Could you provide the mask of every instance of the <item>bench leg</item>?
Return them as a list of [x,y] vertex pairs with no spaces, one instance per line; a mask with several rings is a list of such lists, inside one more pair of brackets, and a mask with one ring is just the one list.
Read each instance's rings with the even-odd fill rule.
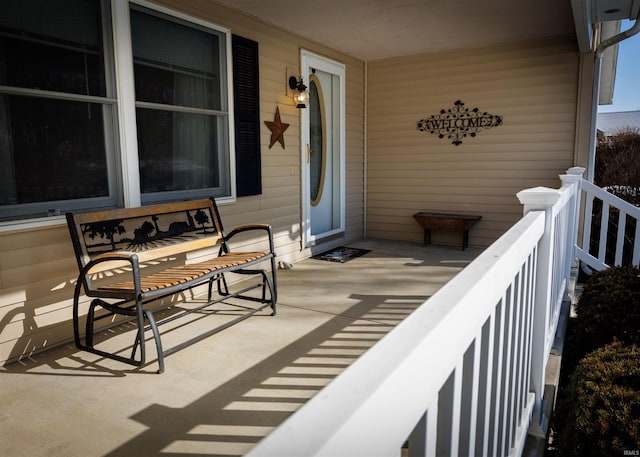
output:
[[211,278],[208,283],[208,290],[207,301],[211,301],[212,300],[213,292],[213,287],[214,283],[218,283],[218,290],[220,290],[219,279],[220,281],[220,275],[216,275]]
[[276,316],[276,298],[275,285],[274,274],[270,277],[267,271],[263,270],[262,273],[263,277],[262,292],[262,301],[266,303],[266,289],[268,286],[270,297],[271,307],[272,311],[271,316]]
[[[75,287],[73,309],[73,324],[75,345],[79,349],[108,358],[136,366],[141,366],[145,363],[144,320],[145,318],[149,321],[150,327],[153,333],[158,353],[159,373],[164,371],[163,351],[159,333],[154,317],[150,311],[143,310],[140,304],[136,305],[137,310],[134,312],[128,312],[124,310],[115,311],[113,306],[97,298],[92,300],[89,307],[86,324],[86,332],[84,344],[81,339],[79,328],[79,300],[80,290],[82,286],[80,280]],[[136,315],[138,327],[136,337],[130,357],[124,357],[117,354],[104,351],[94,347],[94,332],[95,310],[96,306],[101,306],[109,311],[111,316],[116,314],[129,316]],[[138,346],[140,346],[140,361],[136,360],[135,356]]]
[[[132,350],[131,356],[128,363],[139,366],[143,365],[146,359],[145,350],[144,329],[145,331],[144,322],[144,318],[141,326],[139,326]],[[159,368],[157,372],[160,374],[164,372],[164,350],[163,352],[159,331],[152,312],[148,310],[144,310],[143,315],[149,323],[149,326],[153,334],[154,339],[158,356],[158,360]],[[135,354],[137,350],[140,346],[141,354],[140,360],[139,362],[135,360]]]
[[[277,292],[276,279],[276,263],[274,258],[271,258],[271,264],[272,268],[271,275],[265,270],[239,270],[234,273],[250,275],[260,274],[262,277],[262,294],[261,299],[262,303],[267,302],[266,295],[266,288],[268,288],[270,296],[269,300],[272,311],[272,316],[276,315]],[[230,292],[224,273],[212,279],[209,283],[208,300],[211,301],[212,297],[213,280],[217,282],[218,294],[222,296],[229,296],[233,295],[240,298],[244,297],[241,295],[235,295]]]
[[84,349],[84,346],[81,344],[79,328],[79,299],[80,291],[82,286],[82,282],[79,278],[76,284],[74,293],[73,310],[73,320],[74,338],[75,344],[78,349]]
[[[217,278],[216,280],[218,289],[218,294],[222,296],[226,296],[230,295],[229,289],[224,274],[220,274]],[[211,300],[211,291],[209,295],[209,300]]]
[[431,229],[424,229],[424,245],[427,245],[431,243]]
[[158,362],[159,366],[158,372],[159,374],[164,372],[164,354],[161,341],[160,336],[155,320],[151,311],[145,309],[145,315],[148,321],[152,331],[155,341],[158,358]]
[[137,351],[139,345],[140,349],[140,358],[139,362],[137,362],[140,366],[144,364],[146,359],[146,355],[144,333],[144,326],[145,312],[142,308],[142,303],[136,303],[136,310],[137,330],[136,339],[135,339],[130,358],[131,363],[135,363],[135,354]]
[[95,311],[95,307],[99,304],[99,299],[95,299],[91,301],[87,315],[86,325],[85,341],[87,346],[93,348],[94,324]]
[[270,293],[271,295],[271,300],[272,316],[276,316],[277,292],[277,284],[276,275],[277,270],[275,257],[271,257],[271,282],[269,282]]
[[82,345],[79,329],[79,300],[80,290],[82,286],[79,279],[75,289],[73,307],[73,319],[74,337],[76,348],[84,350],[93,349],[95,307],[101,304],[101,300],[97,299],[93,299],[90,304],[86,319],[85,328],[85,341]]

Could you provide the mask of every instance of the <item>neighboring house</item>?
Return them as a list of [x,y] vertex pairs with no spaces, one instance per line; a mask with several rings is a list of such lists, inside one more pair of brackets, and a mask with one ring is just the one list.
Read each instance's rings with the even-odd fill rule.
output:
[[640,111],[626,111],[624,112],[616,112],[598,113],[597,117],[596,126],[598,135],[611,136],[624,129],[635,129],[640,131]]
[[[418,211],[447,211],[483,215],[469,237],[471,245],[488,246],[521,217],[522,208],[514,194],[521,189],[536,186],[557,187],[557,175],[575,164],[589,168],[593,143],[594,85],[610,79],[616,59],[605,53],[600,79],[591,43],[594,27],[605,36],[614,34],[619,19],[629,17],[630,9],[614,12],[610,2],[527,0],[512,7],[495,0],[454,2],[406,1],[401,6],[362,2],[321,2],[303,5],[280,1],[134,0],[1,1],[0,32],[0,362],[15,360],[71,339],[70,305],[77,269],[62,213],[215,195],[228,227],[254,222],[273,224],[279,259],[294,262],[322,250],[367,236],[421,243],[423,233],[411,216]],[[361,50],[379,34],[391,45],[400,34],[383,28],[394,11],[416,38],[376,57]],[[300,76],[311,89],[311,109],[299,109],[293,104],[288,78]],[[313,37],[277,21],[301,14]],[[264,123],[279,120],[288,127],[275,138]],[[434,242],[458,244],[459,239],[434,233]],[[449,110],[463,114],[447,118]],[[318,113],[326,122],[314,122]]]

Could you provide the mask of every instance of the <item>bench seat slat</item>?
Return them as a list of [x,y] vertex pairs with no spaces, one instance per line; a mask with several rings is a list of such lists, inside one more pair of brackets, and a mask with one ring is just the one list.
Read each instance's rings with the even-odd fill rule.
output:
[[[242,265],[258,259],[267,255],[267,252],[243,252],[226,254],[216,258],[196,263],[176,266],[140,278],[141,292],[144,293],[185,283],[206,275],[213,271]],[[123,282],[113,283],[99,287],[98,290],[117,292],[133,292],[135,289],[133,281],[121,281]]]

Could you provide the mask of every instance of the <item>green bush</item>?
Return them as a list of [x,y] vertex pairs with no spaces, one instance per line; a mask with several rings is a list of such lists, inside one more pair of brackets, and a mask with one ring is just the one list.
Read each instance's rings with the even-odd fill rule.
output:
[[599,187],[608,187],[611,192],[634,205],[640,205],[640,129],[627,128],[617,131],[612,137],[598,136],[594,172],[595,170],[594,181]]
[[575,353],[576,360],[595,349],[610,343],[615,339],[628,344],[640,344],[640,269],[629,266],[613,267],[603,271],[594,273],[588,280],[576,306],[576,312],[577,316],[574,324],[575,332],[569,343]]
[[565,425],[559,434],[558,451],[560,457],[578,457],[620,455],[638,450],[640,445],[640,351],[636,345],[626,346],[619,342],[615,342],[591,353],[580,362],[573,374],[564,396],[559,400],[561,408],[566,410]]
[[639,352],[637,348],[640,344],[640,269],[632,267],[615,267],[593,274],[587,281],[583,292],[576,306],[577,317],[568,321],[565,347],[563,352],[561,378],[556,405],[551,424],[553,439],[547,452],[552,455],[569,456],[591,456],[624,455],[624,450],[636,452],[640,447],[640,383]]

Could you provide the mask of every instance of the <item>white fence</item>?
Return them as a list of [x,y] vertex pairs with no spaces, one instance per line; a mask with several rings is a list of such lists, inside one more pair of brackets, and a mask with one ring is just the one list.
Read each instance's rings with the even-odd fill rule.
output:
[[[627,260],[626,264],[631,264],[637,267],[640,263],[640,208],[634,206],[587,181],[581,181],[581,187],[585,208],[585,219],[582,243],[576,250],[576,254],[579,259],[595,269],[600,270],[604,269],[611,265],[623,265],[623,260]],[[610,215],[612,220],[614,229],[617,225],[615,236],[609,233],[610,223],[609,225]],[[628,226],[635,234],[630,237],[625,237]],[[592,237],[592,228],[600,226],[599,232]],[[611,254],[607,255],[607,245]],[[595,243],[591,243],[592,238],[595,238]],[[596,206],[599,211],[593,211]],[[600,217],[594,218],[594,214]]]
[[461,272],[253,449],[248,456],[398,456],[408,442],[408,456],[439,455],[521,455],[528,432],[543,433],[545,423],[541,412],[545,368],[572,262],[576,235],[582,169],[572,169],[562,178],[563,186],[558,190],[537,187],[517,194],[526,209],[524,217]]

